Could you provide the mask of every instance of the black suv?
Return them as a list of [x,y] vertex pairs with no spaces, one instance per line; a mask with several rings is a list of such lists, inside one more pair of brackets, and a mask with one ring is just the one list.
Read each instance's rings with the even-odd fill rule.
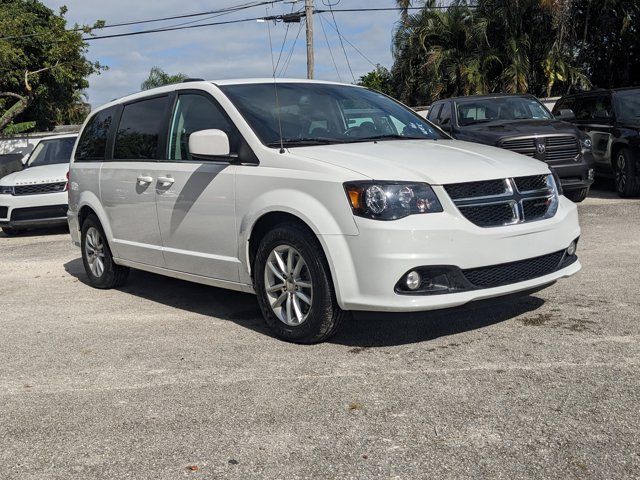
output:
[[547,163],[561,180],[565,196],[576,202],[584,200],[594,179],[593,160],[589,136],[583,133],[570,123],[555,119],[546,107],[531,95],[501,95],[459,97],[434,102],[427,118],[456,139],[500,147],[538,159]]
[[616,189],[621,197],[640,196],[640,87],[610,90],[597,90],[589,92],[564,96],[557,102],[553,110],[554,114],[573,123],[581,130],[590,136],[593,146],[593,153],[597,174],[606,177],[614,177]]

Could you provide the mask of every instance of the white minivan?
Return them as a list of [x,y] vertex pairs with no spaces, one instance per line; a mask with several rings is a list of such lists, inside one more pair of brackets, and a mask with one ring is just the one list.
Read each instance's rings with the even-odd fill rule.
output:
[[332,335],[349,310],[402,312],[453,307],[477,300],[539,289],[580,271],[575,249],[580,233],[576,205],[563,197],[547,165],[539,161],[498,148],[456,141],[405,106],[380,93],[356,86],[317,81],[259,80],[192,81],[131,95],[98,108],[85,122],[75,148],[70,173],[68,220],[74,243],[80,247],[89,283],[98,288],[118,287],[126,280],[129,267],[224,288],[255,293],[266,321],[277,337],[303,343],[322,341]]

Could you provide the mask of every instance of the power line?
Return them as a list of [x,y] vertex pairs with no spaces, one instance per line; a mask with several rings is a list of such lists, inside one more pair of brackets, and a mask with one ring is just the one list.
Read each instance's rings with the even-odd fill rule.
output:
[[[219,15],[232,13],[260,6],[262,6],[291,0],[265,0],[241,4],[220,9],[194,13],[189,14],[175,15],[157,18],[108,24],[92,30],[100,30],[118,27],[152,23],[200,16],[213,15],[211,18]],[[35,33],[29,34],[0,37],[0,40],[7,40],[46,35],[48,33]],[[66,29],[67,32],[84,32],[86,28],[78,27],[71,29]],[[164,27],[169,28],[195,22],[184,22],[186,23]],[[162,31],[159,29],[154,29],[147,32]]]
[[342,38],[342,36],[340,33],[331,4],[329,4],[330,11],[332,16],[333,22],[335,26],[334,28],[338,35],[341,47],[343,51],[347,65],[353,80],[355,82],[356,80],[351,67],[348,56],[346,52]]
[[371,60],[351,42],[345,37],[329,22],[328,21],[329,26],[331,26],[335,30],[339,37],[345,41],[347,43],[368,62],[373,66],[376,67],[379,66]]
[[322,31],[329,51],[330,56],[338,77],[339,81],[342,82],[342,79],[338,68],[334,57],[330,43],[328,39],[324,25],[324,20],[322,16],[320,15],[319,17]]
[[301,21],[300,24],[299,29],[293,43],[292,47],[289,52],[288,57],[284,63],[283,62],[283,67],[280,72],[281,77],[285,75],[295,50],[296,45],[300,35],[303,28],[303,24]]

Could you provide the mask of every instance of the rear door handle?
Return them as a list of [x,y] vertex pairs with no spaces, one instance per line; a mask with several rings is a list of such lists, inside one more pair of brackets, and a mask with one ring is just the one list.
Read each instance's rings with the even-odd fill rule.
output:
[[172,185],[175,181],[172,177],[158,177],[158,183],[159,183],[163,186],[168,186]]
[[142,175],[137,177],[137,180],[139,184],[150,184],[153,180],[154,179],[150,176],[144,176]]

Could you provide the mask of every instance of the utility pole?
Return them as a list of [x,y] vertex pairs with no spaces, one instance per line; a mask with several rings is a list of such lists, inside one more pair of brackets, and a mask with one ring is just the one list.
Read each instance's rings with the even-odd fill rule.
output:
[[305,0],[305,10],[306,32],[307,56],[307,79],[313,79],[314,75],[314,61],[313,38],[313,21],[314,7],[313,0]]

